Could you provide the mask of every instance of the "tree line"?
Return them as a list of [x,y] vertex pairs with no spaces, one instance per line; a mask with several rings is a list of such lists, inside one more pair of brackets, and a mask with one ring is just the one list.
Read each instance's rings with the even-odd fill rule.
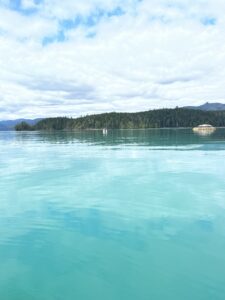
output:
[[216,127],[225,127],[225,111],[204,111],[192,109],[177,108],[173,109],[162,109],[133,113],[115,113],[117,112],[89,115],[83,117],[75,118],[60,117],[43,119],[33,126],[23,122],[15,126],[15,130],[20,131],[43,130],[66,130],[99,129],[105,128],[110,129],[133,129],[156,128],[165,128],[188,127],[194,127],[205,123],[210,124]]

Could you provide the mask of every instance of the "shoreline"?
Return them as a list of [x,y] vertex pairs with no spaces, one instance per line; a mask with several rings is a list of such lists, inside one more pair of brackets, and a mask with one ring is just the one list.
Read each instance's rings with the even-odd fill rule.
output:
[[[0,130],[0,132],[77,132],[94,131],[98,131],[102,132],[104,128],[98,129],[88,128],[90,129],[83,129],[65,130],[20,130]],[[146,130],[183,130],[188,129],[193,130],[193,127],[163,127],[157,128],[152,127],[148,128],[110,128],[106,130],[111,131],[117,130],[120,131],[127,131],[131,130],[133,131]],[[225,126],[220,126],[222,127],[213,127],[216,129],[225,129]]]

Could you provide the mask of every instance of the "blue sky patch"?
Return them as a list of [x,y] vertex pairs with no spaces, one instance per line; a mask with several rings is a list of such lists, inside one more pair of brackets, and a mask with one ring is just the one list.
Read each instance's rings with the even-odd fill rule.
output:
[[59,22],[59,25],[62,30],[68,30],[76,28],[81,24],[82,24],[83,20],[81,16],[77,16],[73,19],[65,19]]
[[[11,10],[17,11],[19,13],[23,15],[31,15],[37,13],[39,8],[38,5],[42,3],[45,0],[33,0],[34,6],[29,8],[24,8],[22,4],[22,0],[8,0],[8,2],[4,3],[5,2],[1,3],[1,0],[0,1],[0,6],[1,4]],[[36,8],[35,6],[36,4]]]
[[216,25],[217,21],[216,18],[212,17],[206,17],[202,20],[202,24],[206,26],[211,26]]
[[108,17],[119,16],[121,16],[125,14],[125,11],[120,7],[116,7],[116,8],[109,12],[107,14]]
[[[67,30],[68,31],[80,27],[91,28],[95,26],[104,18],[106,19],[106,20],[116,16],[121,16],[125,14],[125,11],[121,9],[123,8],[117,7],[116,8],[110,11],[106,11],[101,9],[97,9],[92,13],[88,16],[76,15],[73,19],[69,19],[59,20],[58,25],[59,23],[59,29],[57,35],[44,37],[43,41],[42,42],[43,46],[45,46],[52,43],[59,42],[63,42],[67,39],[65,38]],[[86,34],[86,38],[93,38],[96,36],[96,32],[93,31]]]
[[104,18],[110,18],[116,16],[121,16],[125,14],[125,10],[124,12],[120,7],[117,7],[111,11],[107,11],[100,9],[96,9],[93,13],[88,16],[83,16],[79,15],[77,16],[73,19],[66,19],[59,22],[60,26],[62,30],[68,30],[76,28],[79,26],[91,27],[95,26]]
[[64,33],[61,29],[56,35],[45,37],[44,38],[42,41],[42,45],[45,46],[46,46],[53,43],[58,42],[64,42],[66,38],[65,37]]
[[87,34],[86,37],[87,38],[91,39],[92,38],[96,37],[96,32],[91,32]]

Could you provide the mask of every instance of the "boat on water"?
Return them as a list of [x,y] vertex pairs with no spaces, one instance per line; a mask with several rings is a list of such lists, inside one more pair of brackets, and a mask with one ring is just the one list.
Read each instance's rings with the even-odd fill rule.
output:
[[107,128],[103,128],[103,135],[107,135],[108,131]]
[[209,124],[203,124],[201,125],[200,125],[196,127],[193,128],[193,131],[202,135],[207,135],[213,133],[216,129],[216,128]]

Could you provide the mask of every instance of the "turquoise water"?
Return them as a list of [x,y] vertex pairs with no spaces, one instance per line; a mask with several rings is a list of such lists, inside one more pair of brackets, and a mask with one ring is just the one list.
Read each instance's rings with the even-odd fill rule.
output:
[[76,299],[81,300],[151,300],[216,300],[225,300],[225,129],[220,129],[210,136],[200,136],[193,134],[191,130],[157,130],[109,131],[107,136],[103,136],[101,132],[51,133],[30,133],[0,132],[0,299],[7,300],[72,300]]

